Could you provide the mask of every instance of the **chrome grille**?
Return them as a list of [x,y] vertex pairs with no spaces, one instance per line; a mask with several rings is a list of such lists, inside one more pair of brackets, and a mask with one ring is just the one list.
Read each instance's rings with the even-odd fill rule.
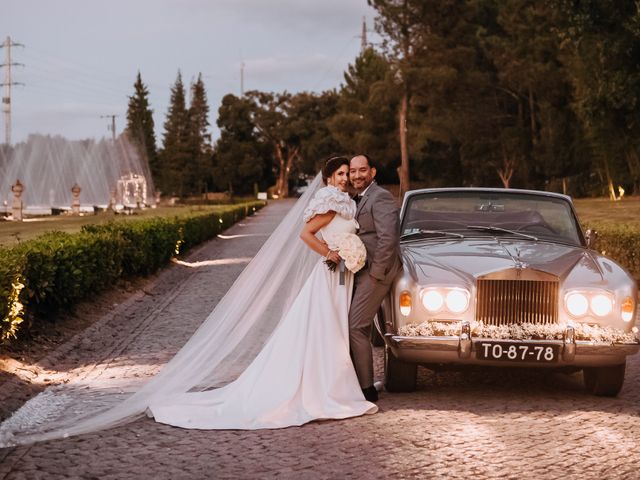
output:
[[558,317],[558,295],[559,285],[558,281],[486,279],[478,279],[477,287],[476,319],[490,325],[502,325],[526,323],[543,324],[557,323]]

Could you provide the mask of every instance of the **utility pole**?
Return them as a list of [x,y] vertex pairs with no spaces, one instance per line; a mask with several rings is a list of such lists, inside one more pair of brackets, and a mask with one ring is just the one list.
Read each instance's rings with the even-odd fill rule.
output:
[[108,130],[111,130],[112,134],[112,139],[115,144],[116,139],[116,135],[115,118],[119,115],[101,115],[100,118],[111,118],[111,124],[108,128]]
[[20,63],[12,62],[11,57],[11,47],[19,46],[24,47],[22,44],[12,42],[10,37],[7,36],[4,43],[0,44],[0,48],[5,48],[5,62],[0,66],[5,68],[4,82],[0,84],[0,86],[4,86],[4,95],[2,98],[3,109],[5,122],[5,142],[8,146],[11,145],[11,89],[12,85],[25,85],[22,83],[12,81],[11,70],[11,66],[25,66]]
[[361,35],[360,35],[356,37],[361,39],[361,55],[366,50],[367,46],[367,34],[366,17],[363,16],[362,27]]
[[241,63],[240,82],[240,91],[241,97],[244,97],[244,70],[245,64],[243,60]]

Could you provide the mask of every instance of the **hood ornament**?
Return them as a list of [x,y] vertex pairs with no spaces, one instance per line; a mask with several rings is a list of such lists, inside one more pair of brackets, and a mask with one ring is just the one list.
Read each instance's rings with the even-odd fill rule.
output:
[[520,277],[521,273],[522,270],[528,268],[529,265],[521,260],[521,254],[520,249],[516,247],[515,250],[516,254],[515,258],[513,257],[514,262],[516,270],[516,274],[518,278]]

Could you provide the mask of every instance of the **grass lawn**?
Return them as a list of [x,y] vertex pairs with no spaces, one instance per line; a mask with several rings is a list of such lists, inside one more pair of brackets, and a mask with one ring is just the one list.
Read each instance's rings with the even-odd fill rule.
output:
[[31,218],[21,222],[0,221],[0,245],[11,245],[34,238],[41,234],[51,231],[78,232],[83,225],[104,223],[115,220],[122,221],[129,221],[157,216],[172,216],[195,212],[213,212],[225,209],[232,205],[207,205],[205,206],[184,206],[152,208],[139,211],[132,215],[116,214],[111,213],[87,214],[83,216],[74,216],[66,215]]
[[603,198],[574,199],[574,204],[576,208],[580,222],[583,224],[593,222],[608,224],[626,224],[640,227],[640,197],[628,197],[616,202]]

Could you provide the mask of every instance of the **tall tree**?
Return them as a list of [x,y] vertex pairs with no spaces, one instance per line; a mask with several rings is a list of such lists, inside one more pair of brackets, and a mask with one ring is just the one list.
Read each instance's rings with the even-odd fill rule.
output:
[[341,147],[329,131],[328,122],[336,113],[338,97],[336,91],[326,91],[319,94],[301,92],[292,96],[286,112],[290,123],[290,129],[296,133],[300,148],[298,161],[293,164],[290,176],[294,176],[297,172],[304,175],[318,172],[324,161],[329,156],[337,152]]
[[483,51],[494,67],[496,72],[494,85],[496,94],[500,99],[503,125],[496,129],[498,144],[496,150],[502,154],[497,169],[504,183],[506,178],[503,165],[509,165],[512,171],[517,168],[521,182],[543,188],[553,177],[563,177],[580,172],[582,155],[576,156],[579,131],[572,127],[578,123],[571,110],[572,92],[566,69],[560,58],[560,40],[556,33],[559,19],[557,10],[548,3],[531,0],[506,0],[500,3],[496,18],[496,29],[482,37]]
[[200,73],[196,80],[191,86],[191,100],[188,112],[189,146],[191,156],[190,160],[191,164],[187,166],[186,177],[185,181],[187,190],[192,193],[199,193],[207,188],[207,181],[211,176],[211,135],[208,130],[210,124],[208,119],[209,111],[209,107],[207,101],[206,90]]
[[162,188],[165,192],[180,196],[186,194],[185,183],[186,178],[185,170],[191,158],[191,152],[189,146],[189,121],[185,100],[185,92],[181,74],[179,71],[176,80],[171,89],[170,103],[164,125],[163,146],[160,156],[161,173],[160,175]]
[[292,115],[292,95],[286,92],[279,94],[251,91],[245,95],[253,104],[255,108],[253,116],[253,122],[263,142],[270,147],[273,153],[274,167],[276,174],[275,192],[281,197],[289,197],[289,180],[294,170],[294,162],[299,161],[301,153],[301,138],[299,132],[292,125],[294,119]]
[[580,1],[559,0],[555,2],[566,16],[566,23],[560,26],[564,49],[564,59],[568,66],[575,94],[574,109],[583,123],[595,163],[594,168],[604,178],[610,198],[616,198],[615,184],[626,184],[636,192],[640,192],[640,61],[640,4],[636,2],[621,2],[613,0],[588,0]]
[[400,188],[400,196],[404,194],[410,187],[410,175],[409,152],[407,135],[409,130],[407,120],[410,113],[410,105],[416,74],[416,59],[426,46],[424,41],[425,23],[425,18],[429,10],[430,1],[420,0],[367,0],[379,12],[376,21],[376,29],[383,37],[389,57],[393,59],[394,74],[393,78],[401,94],[398,113],[398,133],[401,160],[399,168]]
[[153,111],[148,98],[149,92],[146,86],[142,81],[140,72],[138,72],[134,86],[134,94],[129,96],[129,100],[127,112],[127,125],[125,130],[125,134],[136,146],[141,154],[145,157],[148,162],[154,182],[157,186],[160,179],[160,167],[157,154],[154,128]]
[[220,130],[220,137],[216,143],[214,158],[214,167],[213,178],[215,187],[221,190],[226,190],[232,193],[248,193],[252,191],[254,184],[258,184],[261,189],[266,190],[271,180],[270,168],[271,160],[271,148],[263,144],[258,136],[253,119],[256,107],[255,103],[245,97],[240,98],[228,93],[223,99],[218,111],[218,117],[217,124]]
[[331,136],[337,140],[342,151],[354,154],[366,153],[377,161],[379,180],[389,182],[397,182],[396,168],[399,160],[399,141],[397,133],[397,123],[395,116],[398,110],[400,98],[396,88],[390,87],[392,72],[390,63],[383,55],[372,48],[366,48],[348,68],[344,75],[344,83],[340,89],[337,104],[337,112],[327,121]]

